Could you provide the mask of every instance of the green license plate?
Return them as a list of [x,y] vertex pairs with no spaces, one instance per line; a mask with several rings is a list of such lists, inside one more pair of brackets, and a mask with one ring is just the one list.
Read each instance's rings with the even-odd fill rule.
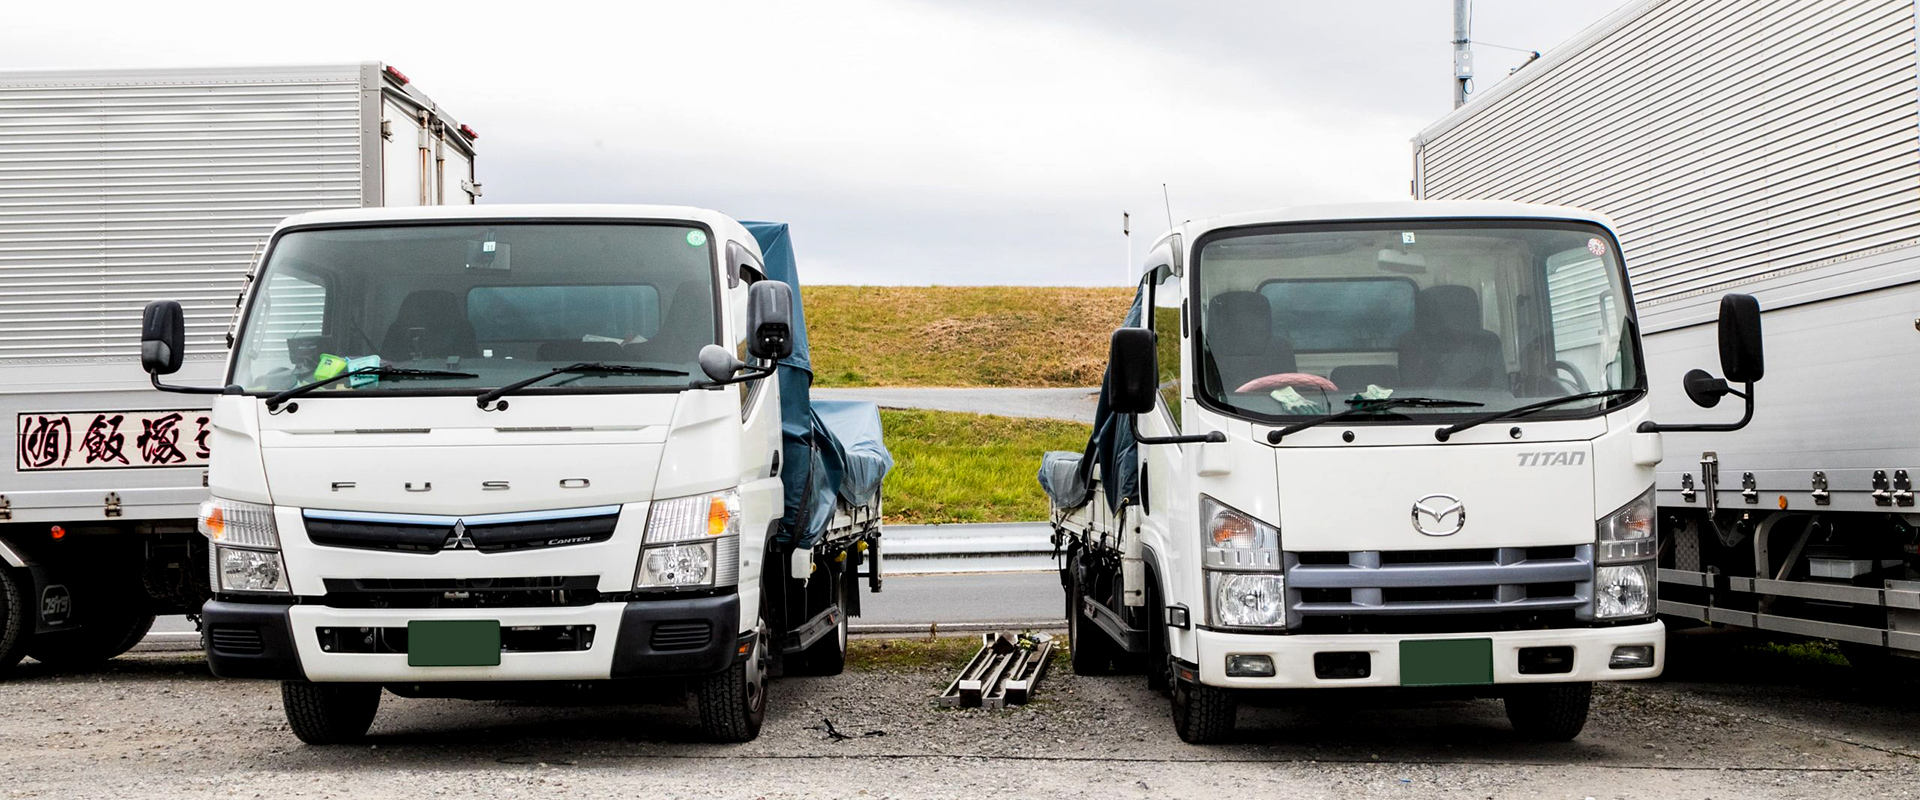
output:
[[497,666],[501,663],[501,629],[498,620],[429,620],[408,622],[408,665],[418,667]]
[[1400,644],[1400,682],[1402,686],[1486,685],[1493,683],[1492,639],[1407,640]]

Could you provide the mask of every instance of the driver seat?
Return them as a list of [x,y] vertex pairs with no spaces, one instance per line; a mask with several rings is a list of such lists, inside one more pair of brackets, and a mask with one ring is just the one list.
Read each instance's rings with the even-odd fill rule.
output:
[[1414,329],[1399,342],[1399,371],[1402,384],[1409,387],[1437,388],[1505,389],[1509,387],[1501,337],[1482,328],[1480,298],[1472,287],[1460,285],[1435,285],[1424,290],[1416,297]]
[[417,290],[405,297],[387,330],[380,351],[386,361],[405,361],[417,358],[474,357],[479,354],[475,331],[454,292],[441,290]]
[[1250,291],[1231,291],[1220,293],[1208,301],[1203,349],[1205,356],[1213,362],[1222,393],[1228,393],[1254,379],[1270,375],[1297,372],[1295,350],[1290,340],[1274,334],[1272,306],[1266,296]]

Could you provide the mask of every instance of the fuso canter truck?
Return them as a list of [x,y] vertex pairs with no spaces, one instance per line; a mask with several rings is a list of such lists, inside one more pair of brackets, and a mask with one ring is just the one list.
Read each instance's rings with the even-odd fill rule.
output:
[[[1227,738],[1248,690],[1354,687],[1442,687],[1503,697],[1513,727],[1530,738],[1571,739],[1584,727],[1593,681],[1655,678],[1663,667],[1665,630],[1657,620],[1653,488],[1665,431],[1736,427],[1745,421],[1672,427],[1651,421],[1634,306],[1616,239],[1606,218],[1572,209],[1504,203],[1406,202],[1251,213],[1182,224],[1156,243],[1124,326],[1115,332],[1092,437],[1084,453],[1048,453],[1039,472],[1063,555],[1072,666],[1079,673],[1143,667],[1151,687],[1171,690],[1176,732],[1191,743]],[[1752,383],[1762,375],[1757,304],[1731,294],[1721,302],[1721,379],[1697,369],[1684,382],[1703,405],[1738,394],[1752,416]]]
[[692,690],[704,731],[719,741],[751,740],[761,727],[770,675],[839,673],[862,576],[877,590],[882,478],[891,465],[872,404],[808,400],[807,340],[787,227],[682,207],[578,205],[328,211],[291,217],[274,231],[241,315],[222,384],[184,387],[161,383],[181,363],[181,307],[159,300],[145,310],[141,358],[158,388],[212,398],[210,494],[197,523],[210,542],[213,598],[202,610],[206,656],[219,677],[280,679],[291,730],[309,744],[348,741],[366,733],[385,689],[404,696],[486,697],[525,692],[536,684],[622,681]]

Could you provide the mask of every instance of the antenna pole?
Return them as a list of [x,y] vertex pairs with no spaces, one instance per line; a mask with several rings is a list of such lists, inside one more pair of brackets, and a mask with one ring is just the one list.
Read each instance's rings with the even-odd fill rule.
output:
[[1467,87],[1472,78],[1470,30],[1471,0],[1454,0],[1453,71],[1453,85],[1454,107],[1458,108],[1467,101]]
[[1126,260],[1123,266],[1123,279],[1122,286],[1132,282],[1131,268],[1133,263],[1133,255],[1132,242],[1130,234],[1130,214],[1123,211],[1123,236],[1126,240]]

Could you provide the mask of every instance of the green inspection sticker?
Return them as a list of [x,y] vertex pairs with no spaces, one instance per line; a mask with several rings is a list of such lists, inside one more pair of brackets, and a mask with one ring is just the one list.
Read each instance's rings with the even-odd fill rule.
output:
[[707,242],[707,237],[703,231],[697,230],[690,230],[686,235],[686,241],[690,246],[697,247],[704,246]]

